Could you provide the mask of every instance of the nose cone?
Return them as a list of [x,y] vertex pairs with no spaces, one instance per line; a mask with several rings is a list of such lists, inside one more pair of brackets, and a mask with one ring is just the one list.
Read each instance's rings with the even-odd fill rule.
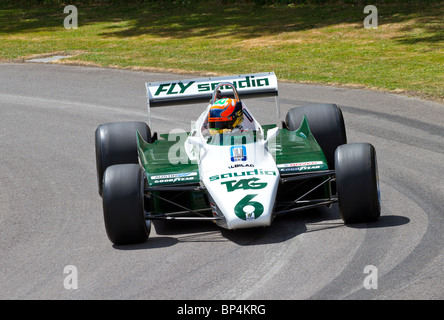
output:
[[206,185],[215,206],[216,214],[220,215],[225,218],[223,223],[226,228],[231,229],[246,228],[262,226],[269,226],[272,221],[274,205],[279,179],[278,169],[274,168],[245,170],[241,168],[239,169],[210,177]]
[[206,146],[205,156],[201,157],[200,168],[200,178],[205,185],[211,201],[213,213],[222,218],[219,225],[229,229],[245,228],[261,226],[268,226],[272,223],[274,205],[279,179],[279,171],[273,158],[262,141],[237,145]]

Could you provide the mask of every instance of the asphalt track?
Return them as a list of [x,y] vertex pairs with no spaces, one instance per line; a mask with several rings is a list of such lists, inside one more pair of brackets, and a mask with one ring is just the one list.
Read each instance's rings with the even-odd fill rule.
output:
[[[377,223],[344,226],[336,208],[313,210],[276,219],[270,228],[232,231],[223,230],[210,223],[155,224],[147,242],[139,245],[113,246],[107,238],[104,227],[101,202],[97,189],[94,147],[94,131],[100,123],[128,120],[147,120],[144,82],[191,78],[195,75],[181,75],[28,63],[0,65],[0,299],[309,299],[444,299],[444,105],[409,97],[367,90],[309,85],[279,83],[282,118],[289,108],[313,102],[338,104],[343,110],[349,142],[370,142],[377,148],[382,202],[382,215]],[[161,133],[176,128],[187,129],[201,111],[201,106],[162,107],[153,111],[153,130]],[[274,121],[274,100],[262,99],[247,104],[261,123]],[[77,288],[67,289],[64,284],[73,284],[74,272],[66,266],[75,266],[77,273]],[[366,288],[367,283],[377,288]]]

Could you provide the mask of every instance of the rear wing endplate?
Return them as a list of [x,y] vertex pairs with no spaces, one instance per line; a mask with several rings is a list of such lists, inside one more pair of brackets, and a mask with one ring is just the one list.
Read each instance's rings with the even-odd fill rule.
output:
[[[279,118],[280,111],[278,95],[278,85],[276,75],[272,72],[263,73],[247,74],[217,77],[213,77],[160,82],[146,83],[146,89],[148,110],[149,118],[151,118],[150,111],[151,107],[167,106],[209,102],[212,97],[213,91],[219,83],[228,82],[233,84],[237,89],[240,99],[252,97],[274,96],[276,100],[277,113]],[[221,93],[224,94],[224,89]]]

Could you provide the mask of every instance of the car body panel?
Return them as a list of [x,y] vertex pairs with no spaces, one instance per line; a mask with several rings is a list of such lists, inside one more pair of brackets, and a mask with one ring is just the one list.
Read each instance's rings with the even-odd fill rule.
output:
[[324,154],[316,140],[310,131],[307,119],[304,116],[300,127],[294,131],[290,131],[286,129],[281,129],[276,139],[275,151],[276,157],[276,164],[281,174],[300,172],[316,171],[321,170],[327,170],[328,168],[327,162]]
[[[199,210],[210,209],[213,217],[220,217],[216,222],[219,226],[230,229],[248,228],[258,226],[269,226],[274,218],[274,209],[278,191],[280,175],[291,174],[298,172],[305,172],[322,171],[328,169],[323,152],[310,132],[305,118],[299,129],[295,131],[280,129],[276,137],[269,141],[263,139],[252,143],[223,145],[207,145],[202,157],[191,159],[177,156],[176,151],[184,150],[186,144],[190,145],[182,132],[180,139],[170,138],[166,135],[161,135],[161,139],[148,143],[138,136],[139,153],[142,166],[145,170],[149,186],[181,186],[201,184],[206,187],[206,192],[187,191],[186,199],[181,198],[193,210]],[[175,212],[171,207],[165,209],[165,203],[155,198],[153,202],[153,213]],[[167,191],[152,191],[158,196],[164,195]],[[269,124],[266,132],[274,126]],[[242,152],[233,152],[240,148]],[[232,155],[237,154],[237,158]]]
[[197,163],[191,161],[184,152],[182,157],[177,157],[176,152],[182,149],[186,139],[183,139],[183,133],[178,137],[182,136],[182,138],[178,141],[169,139],[166,135],[161,135],[162,139],[158,139],[152,143],[148,143],[138,134],[137,138],[139,159],[143,168],[144,168],[148,178],[149,185],[152,186],[170,184],[195,183],[199,182],[199,169]]

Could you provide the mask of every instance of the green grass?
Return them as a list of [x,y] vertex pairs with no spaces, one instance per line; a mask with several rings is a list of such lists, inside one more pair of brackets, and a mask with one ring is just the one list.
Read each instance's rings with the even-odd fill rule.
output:
[[280,80],[365,87],[401,92],[440,100],[444,98],[444,52],[443,47],[444,5],[442,1],[409,1],[398,4],[377,4],[379,28],[367,30],[363,26],[363,5],[326,5],[270,6],[260,7],[244,2],[234,5],[221,5],[221,1],[198,2],[192,5],[182,4],[172,1],[159,4],[138,2],[127,4],[78,4],[79,28],[75,30],[66,30],[63,26],[63,5],[5,5],[0,8],[0,60],[21,61],[32,55],[61,52],[78,54],[74,57],[58,62],[124,68],[140,68],[148,70],[170,70],[178,72],[194,72],[206,74],[231,74],[270,71],[275,71]]

